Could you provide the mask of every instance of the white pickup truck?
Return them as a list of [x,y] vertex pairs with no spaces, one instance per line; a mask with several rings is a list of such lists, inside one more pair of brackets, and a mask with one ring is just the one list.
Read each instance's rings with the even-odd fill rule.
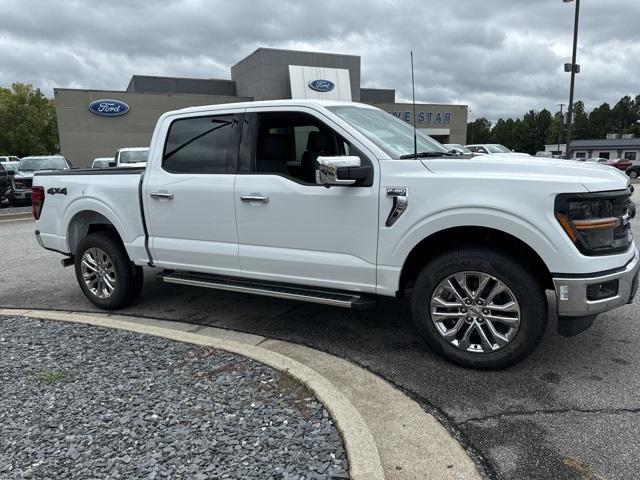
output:
[[[418,132],[414,149],[414,129],[380,109],[356,103],[292,100],[232,104],[191,108],[165,113],[156,124],[145,169],[96,169],[36,174],[32,194],[37,238],[42,247],[64,254],[63,265],[74,265],[78,283],[89,300],[103,309],[118,309],[136,300],[142,288],[143,265],[158,270],[158,277],[166,282],[322,303],[340,307],[361,308],[375,306],[377,297],[410,295],[413,319],[427,345],[455,363],[477,368],[502,368],[527,357],[544,334],[551,308],[557,311],[559,332],[569,337],[589,327],[596,315],[631,302],[637,289],[639,260],[629,223],[635,214],[630,185],[624,174],[607,166],[502,154],[471,158],[450,155],[439,143]],[[546,290],[554,291],[557,302],[548,303]]]

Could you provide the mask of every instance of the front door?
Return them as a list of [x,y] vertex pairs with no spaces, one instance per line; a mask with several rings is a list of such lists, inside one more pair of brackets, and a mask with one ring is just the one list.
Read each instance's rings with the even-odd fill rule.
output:
[[317,156],[359,155],[364,163],[372,161],[347,133],[334,124],[333,128],[315,111],[301,107],[297,110],[276,108],[268,109],[247,108],[240,151],[240,170],[236,178],[235,194],[240,264],[243,274],[247,277],[331,288],[375,292],[378,218],[378,196],[377,163],[373,162],[374,172],[368,181],[356,186],[333,186],[329,188],[315,183],[315,160]]
[[151,154],[160,158],[153,158],[144,179],[143,194],[150,246],[155,264],[160,267],[230,275],[240,275],[237,254],[237,238],[234,196],[234,183],[236,174],[237,154],[243,115],[242,110],[232,110],[193,114],[179,114],[166,118],[158,137],[158,145],[153,146]]

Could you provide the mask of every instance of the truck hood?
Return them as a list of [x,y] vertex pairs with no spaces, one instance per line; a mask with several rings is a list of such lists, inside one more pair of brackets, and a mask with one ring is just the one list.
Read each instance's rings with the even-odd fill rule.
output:
[[34,172],[19,171],[14,175],[14,179],[30,179],[34,177]]
[[569,182],[579,184],[589,191],[593,192],[598,191],[623,190],[629,185],[629,179],[625,174],[616,168],[595,163],[507,154],[491,154],[465,159],[456,159],[448,157],[440,159],[420,159],[424,166],[434,173],[453,175],[457,173],[471,176],[501,178],[507,179],[512,178],[545,181]]

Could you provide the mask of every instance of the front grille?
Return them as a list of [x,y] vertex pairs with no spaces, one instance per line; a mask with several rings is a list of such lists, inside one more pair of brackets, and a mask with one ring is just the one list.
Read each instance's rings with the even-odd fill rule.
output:
[[18,179],[14,179],[14,184],[16,189],[31,189],[32,187],[33,179],[29,178],[22,178]]

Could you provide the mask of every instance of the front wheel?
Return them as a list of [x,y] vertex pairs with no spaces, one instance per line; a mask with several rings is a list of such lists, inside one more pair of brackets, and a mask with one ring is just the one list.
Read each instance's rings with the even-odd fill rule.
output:
[[132,303],[138,296],[142,288],[143,280],[142,268],[132,264],[117,234],[109,230],[93,233],[81,240],[77,248],[75,258],[75,271],[77,280],[85,296],[98,307],[109,310],[122,308]]
[[413,319],[422,337],[431,348],[454,363],[473,368],[488,369],[506,368],[522,360],[532,352],[544,333],[547,322],[547,302],[544,288],[532,273],[524,267],[513,257],[497,249],[488,247],[467,247],[453,249],[432,259],[424,268],[416,280],[411,298]]
[[629,174],[629,177],[634,179],[637,178],[639,174],[637,170],[630,170],[628,174]]

